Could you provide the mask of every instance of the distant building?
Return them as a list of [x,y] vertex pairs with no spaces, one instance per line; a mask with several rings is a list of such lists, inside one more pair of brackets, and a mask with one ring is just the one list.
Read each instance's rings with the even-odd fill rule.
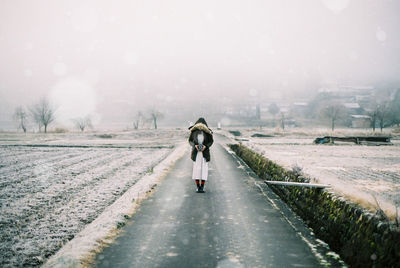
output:
[[344,103],[344,106],[348,109],[359,109],[360,107],[361,106],[357,103]]
[[290,110],[293,115],[302,116],[304,116],[306,113],[309,107],[309,106],[308,102],[295,102],[291,105],[291,109]]
[[350,102],[352,103],[345,103],[343,104],[346,109],[347,109],[348,113],[353,114],[358,114],[362,113],[362,109],[359,104],[355,102]]
[[370,86],[348,86],[344,85],[326,84],[318,90],[319,94],[324,94],[330,96],[331,99],[338,100],[345,103],[351,103],[356,102],[362,104],[369,102],[374,91],[374,87]]
[[353,114],[355,115],[351,115],[351,124],[353,128],[369,128],[371,124],[371,117],[367,115],[361,115]]

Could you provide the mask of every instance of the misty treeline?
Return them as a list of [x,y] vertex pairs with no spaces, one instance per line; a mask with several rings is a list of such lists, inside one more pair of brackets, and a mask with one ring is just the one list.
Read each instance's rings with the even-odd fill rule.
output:
[[[261,102],[257,100],[249,103],[242,99],[240,103],[208,110],[211,121],[218,122],[222,119],[228,120],[227,126],[243,121],[246,126],[277,127],[284,129],[288,127],[313,127],[328,126],[333,132],[337,127],[370,128],[374,131],[378,129],[382,130],[388,127],[396,126],[400,127],[400,89],[381,90],[360,90],[353,92],[342,90],[334,91],[330,90],[318,92],[307,101],[289,104],[284,102]],[[56,120],[56,108],[48,99],[42,98],[26,108],[20,106],[16,108],[13,116],[19,128],[26,132],[29,125],[35,124],[40,133],[43,128],[45,133]],[[144,107],[127,113],[131,120],[133,129],[153,128],[157,129],[160,120],[164,119],[164,114],[157,109]],[[91,116],[70,119],[77,130],[84,131],[89,128],[93,128]]]
[[362,123],[362,127],[370,127],[374,132],[378,126],[382,132],[385,127],[400,126],[400,89],[395,90],[385,90],[374,92],[371,96],[367,97],[361,98],[350,103],[345,101],[343,96],[333,94],[329,92],[324,92],[317,95],[310,103],[304,114],[306,117],[315,119],[324,120],[330,125],[332,131],[334,130],[337,124],[347,127],[361,127],[354,123],[357,120]]
[[[56,118],[56,107],[46,98],[41,98],[35,103],[26,107],[20,106],[16,107],[13,116],[14,121],[17,123],[18,129],[22,129],[26,134],[29,123],[33,123],[37,126],[38,132],[42,132],[42,128],[46,134],[49,126],[55,122]],[[158,121],[164,118],[164,114],[156,109],[152,108],[144,111],[137,111],[133,120],[133,128],[138,129],[146,127],[150,124],[156,129],[158,128]],[[89,128],[93,128],[92,120],[90,115],[82,117],[72,118],[71,121],[75,128],[83,132],[84,131]],[[65,132],[68,130],[61,128],[57,128],[55,132]]]
[[140,111],[142,110],[137,111],[134,117],[133,122],[133,126],[135,130],[142,128],[148,123],[152,123],[155,129],[159,128],[158,127],[158,120],[160,120],[164,118],[164,114],[156,109],[154,108],[147,111]]
[[42,98],[32,105],[27,108],[20,106],[16,107],[13,117],[18,124],[18,128],[22,129],[26,134],[28,122],[31,121],[37,124],[40,133],[44,126],[44,132],[47,133],[48,126],[55,121],[55,110],[54,106],[50,104],[49,100],[46,98]]
[[76,128],[83,132],[86,128],[93,128],[92,122],[90,116],[84,116],[86,117],[81,117],[73,119],[72,120]]
[[[44,128],[44,133],[47,133],[48,128],[51,124],[55,122],[56,118],[56,108],[48,99],[43,97],[35,103],[31,105],[26,108],[22,106],[16,107],[14,112],[13,119],[18,123],[18,129],[22,129],[26,134],[27,130],[28,123],[31,122],[37,125],[38,132],[42,132],[42,128]],[[71,119],[77,129],[84,131],[88,127],[92,127],[90,116],[86,116],[84,117]],[[56,131],[62,132],[66,131],[63,129],[59,129]]]
[[271,127],[278,127],[284,130],[287,126],[296,127],[315,127],[328,126],[333,132],[337,127],[362,128],[370,128],[374,131],[378,129],[382,130],[387,127],[400,126],[400,89],[395,89],[387,90],[383,89],[375,90],[374,89],[366,90],[322,90],[307,100],[302,102],[293,102],[291,103],[283,101],[269,102],[262,102],[254,101],[249,105],[243,105],[233,109],[225,116],[237,122],[242,121],[248,126]]

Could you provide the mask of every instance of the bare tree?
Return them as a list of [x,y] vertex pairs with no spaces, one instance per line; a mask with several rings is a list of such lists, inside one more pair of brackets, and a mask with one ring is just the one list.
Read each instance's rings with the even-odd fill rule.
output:
[[39,131],[41,131],[41,126],[44,126],[44,132],[47,133],[47,128],[55,119],[55,110],[50,103],[47,98],[41,98],[38,103],[34,104],[30,109],[32,115],[34,120],[39,126]]
[[13,114],[14,120],[16,120],[18,123],[18,128],[21,128],[26,134],[27,128],[26,130],[27,114],[25,110],[22,106],[18,106],[15,110],[14,115]]
[[276,103],[271,103],[268,107],[268,112],[273,115],[273,123],[275,126],[276,122],[276,115],[279,113],[280,109]]
[[33,107],[31,107],[30,110],[31,115],[34,122],[38,124],[38,129],[40,133],[42,131],[42,127],[43,125],[42,121],[40,117],[40,113],[36,112],[33,111]]
[[256,119],[259,120],[261,119],[261,113],[260,104],[257,104],[256,107]]
[[369,114],[371,118],[371,126],[374,132],[375,132],[376,127],[377,115],[378,111],[377,113],[377,108],[373,109],[370,113],[369,111]]
[[269,113],[271,113],[275,118],[275,115],[279,113],[280,109],[276,103],[271,103],[268,107],[268,109]]
[[79,129],[83,132],[87,127],[92,128],[92,125],[91,118],[88,116],[84,117],[77,118],[72,120],[75,125],[75,127]]
[[382,109],[381,104],[386,102],[386,100],[382,100],[381,98],[378,102],[375,98],[370,105],[369,111],[368,114],[371,118],[371,126],[374,132],[375,132],[377,123],[379,122],[379,117],[385,117],[385,113],[382,113]]
[[378,121],[380,128],[380,129],[382,133],[383,129],[386,125],[389,115],[390,111],[390,107],[388,102],[383,102],[379,104],[378,104],[376,109],[376,117]]
[[139,127],[142,122],[144,118],[143,113],[140,111],[138,111],[135,116],[133,124],[134,128],[135,129],[139,129]]
[[397,89],[394,95],[394,97],[390,104],[390,117],[391,125],[395,125],[400,126],[400,89]]
[[163,118],[163,114],[157,110],[153,109],[149,112],[149,116],[150,115],[152,122],[153,120],[154,128],[157,129],[157,120],[158,120],[162,118]]
[[281,114],[280,122],[282,130],[285,130],[285,115],[282,111],[281,113],[280,116]]
[[342,104],[336,103],[332,103],[330,104],[329,104],[322,109],[322,115],[326,118],[328,118],[331,122],[331,129],[333,132],[335,128],[335,124],[337,120],[344,116],[345,112],[345,108]]

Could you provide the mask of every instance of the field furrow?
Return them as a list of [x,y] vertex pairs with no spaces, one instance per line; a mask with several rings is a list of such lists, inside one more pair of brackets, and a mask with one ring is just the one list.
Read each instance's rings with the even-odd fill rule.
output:
[[254,139],[250,137],[246,145],[275,162],[289,169],[295,168],[299,170],[307,176],[314,179],[318,182],[331,185],[333,191],[340,195],[373,211],[381,207],[386,213],[392,217],[396,216],[396,210],[400,205],[400,148],[398,142],[391,146],[370,146],[349,144],[331,145],[311,145],[312,139],[299,137],[297,143],[289,144],[287,140],[294,141],[293,137],[282,137],[274,139],[280,141],[280,145],[273,144],[267,139]]
[[[0,167],[7,167],[11,164],[10,161],[11,159],[25,155],[26,157],[26,151],[22,150],[21,147],[16,147],[20,149],[16,149],[15,147],[3,147],[3,151],[0,154]],[[32,153],[33,155],[33,152]]]
[[[43,167],[50,166],[54,163],[56,163],[65,159],[69,159],[75,157],[79,157],[79,153],[59,152],[52,154],[48,154],[48,156],[46,152],[37,152],[37,154],[32,156],[33,160],[27,160],[29,156],[26,156],[27,159],[22,159],[20,158],[12,160],[10,165],[5,168],[1,170],[0,179],[0,189],[6,183],[14,183],[12,184],[18,183],[24,180],[25,176],[31,176],[32,172],[37,173],[42,171]],[[46,158],[40,157],[46,154]],[[25,154],[29,155],[29,153]]]
[[[58,163],[52,162],[48,165],[42,166],[40,172],[34,172],[24,178],[21,183],[20,187],[13,187],[16,185],[8,185],[8,187],[0,190],[0,195],[11,201],[6,203],[8,210],[18,211],[20,207],[24,207],[26,203],[29,204],[31,213],[35,213],[35,208],[46,207],[42,204],[51,204],[58,201],[59,196],[67,196],[74,193],[68,191],[73,191],[75,187],[81,187],[81,185],[96,179],[92,174],[101,173],[104,169],[109,167],[108,164],[113,161],[117,163],[120,159],[124,157],[120,152],[97,152],[85,161],[81,158],[72,165],[68,167],[64,166],[59,166]],[[67,191],[67,195],[63,194]]]
[[[49,158],[64,156],[65,152],[63,152],[52,150],[42,151],[44,150],[35,150],[32,152],[26,148],[21,148],[21,154],[7,157],[7,156],[2,157],[2,162],[3,167],[1,170],[1,174],[7,174],[13,171],[18,172],[22,170],[31,168],[39,164],[45,162]],[[43,159],[43,154],[46,154],[46,159]]]
[[[171,149],[155,149],[95,148],[52,148],[51,150],[34,148],[17,148],[24,152],[18,155],[8,155],[9,160],[2,158],[3,163],[12,163],[9,167],[1,169],[2,188],[0,190],[0,235],[0,266],[35,266],[40,264],[72,238],[89,223],[95,219],[105,208],[111,204],[140,178],[169,153]],[[8,151],[4,147],[0,151]]]

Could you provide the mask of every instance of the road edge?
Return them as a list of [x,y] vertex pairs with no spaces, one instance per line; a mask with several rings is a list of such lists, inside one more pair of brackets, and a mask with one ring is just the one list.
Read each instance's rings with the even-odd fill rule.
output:
[[182,142],[176,146],[174,150],[163,160],[159,164],[153,168],[153,172],[144,176],[112,204],[105,209],[93,222],[89,224],[71,240],[65,245],[54,255],[47,260],[42,267],[64,267],[84,267],[89,265],[90,259],[105,245],[110,243],[120,227],[125,225],[127,219],[134,214],[141,201],[145,199],[151,191],[167,174],[173,166],[187,151],[188,147],[186,142]]

